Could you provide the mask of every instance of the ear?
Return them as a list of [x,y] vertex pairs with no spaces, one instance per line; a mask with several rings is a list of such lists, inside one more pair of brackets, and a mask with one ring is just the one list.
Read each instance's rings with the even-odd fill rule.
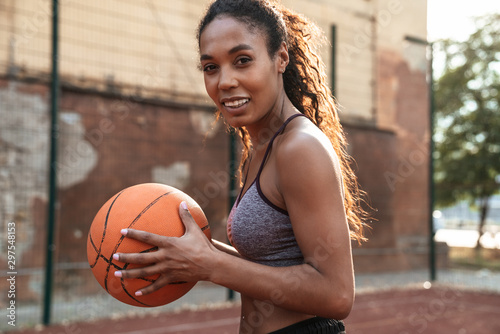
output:
[[278,70],[280,73],[284,73],[289,62],[289,57],[287,45],[283,41],[280,47],[277,52],[277,66]]

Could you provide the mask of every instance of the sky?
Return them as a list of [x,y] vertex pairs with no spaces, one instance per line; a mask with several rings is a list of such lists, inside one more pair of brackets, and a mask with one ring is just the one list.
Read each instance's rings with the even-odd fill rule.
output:
[[427,0],[428,8],[428,41],[434,41],[443,38],[451,38],[457,40],[465,40],[474,30],[474,26],[473,22],[470,18],[474,16],[479,16],[490,13],[500,13],[500,0]]

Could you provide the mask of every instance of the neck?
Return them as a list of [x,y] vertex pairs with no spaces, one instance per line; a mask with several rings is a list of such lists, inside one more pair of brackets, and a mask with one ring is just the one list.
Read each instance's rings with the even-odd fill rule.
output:
[[297,112],[296,111],[291,102],[285,94],[283,94],[283,98],[280,99],[281,102],[274,107],[266,116],[261,119],[261,121],[254,125],[245,127],[249,134],[253,149],[258,150],[266,146],[272,137],[285,121],[289,117]]

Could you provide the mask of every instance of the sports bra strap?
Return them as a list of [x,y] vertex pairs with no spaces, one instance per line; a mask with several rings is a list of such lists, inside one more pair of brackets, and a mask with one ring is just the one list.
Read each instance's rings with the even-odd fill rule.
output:
[[258,180],[262,171],[268,156],[271,150],[272,146],[273,143],[276,138],[285,128],[291,121],[297,117],[302,116],[306,117],[304,114],[300,113],[299,114],[295,114],[291,116],[286,120],[285,121],[271,139],[268,145],[264,156],[255,179]]
[[[276,137],[284,130],[288,123],[294,119],[295,118],[301,116],[308,117],[303,114],[299,113],[300,114],[295,114],[291,116],[286,120],[285,121],[271,139],[268,145],[263,159],[259,168],[258,172],[254,181],[258,181],[260,179],[260,175],[262,171],[266,161],[271,149],[273,143]],[[243,192],[247,183],[248,173],[245,177],[244,181],[239,194],[237,198],[236,203],[239,203],[243,195]]]

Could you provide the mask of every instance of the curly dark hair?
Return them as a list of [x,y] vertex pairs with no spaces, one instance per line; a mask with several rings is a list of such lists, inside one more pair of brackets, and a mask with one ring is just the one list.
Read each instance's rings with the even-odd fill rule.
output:
[[[341,163],[345,197],[344,203],[350,230],[351,238],[359,242],[366,240],[363,233],[368,215],[362,205],[365,193],[359,188],[357,179],[351,167],[353,160],[346,152],[346,139],[338,115],[336,102],[327,83],[326,68],[318,54],[319,48],[326,40],[321,30],[313,23],[303,16],[286,8],[276,1],[270,0],[216,0],[209,6],[205,15],[200,22],[197,32],[198,46],[201,35],[208,24],[218,17],[225,16],[233,18],[246,24],[251,31],[260,32],[265,36],[268,53],[272,59],[275,55],[284,41],[288,45],[289,63],[283,76],[284,88],[287,95],[295,108],[305,115],[328,136],[338,156]],[[247,130],[243,127],[237,130],[242,140],[243,149],[240,167],[240,172],[249,159],[249,152],[251,145]]]

